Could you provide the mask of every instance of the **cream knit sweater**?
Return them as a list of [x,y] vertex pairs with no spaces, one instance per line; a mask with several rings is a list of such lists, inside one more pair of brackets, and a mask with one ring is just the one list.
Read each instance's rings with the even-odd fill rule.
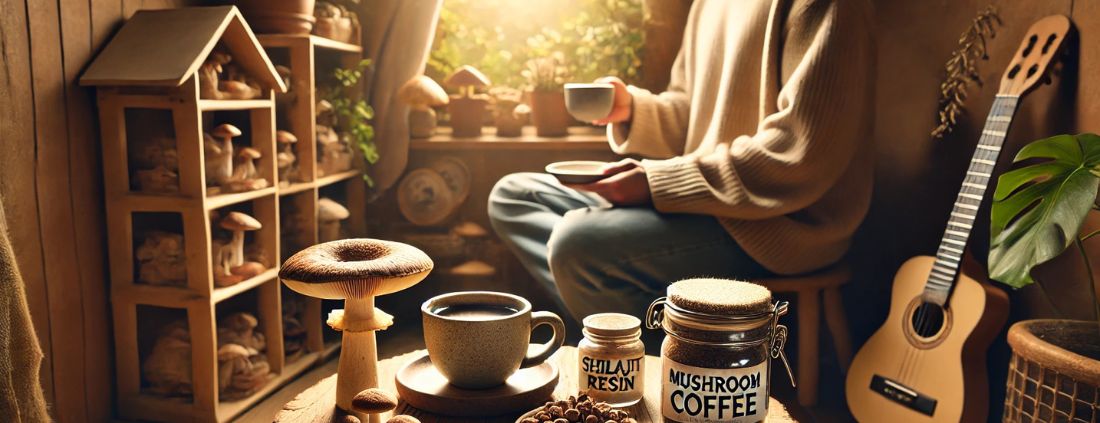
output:
[[807,272],[835,263],[847,251],[852,235],[868,209],[871,188],[874,57],[865,0],[695,0],[688,19],[682,48],[673,67],[668,91],[657,94],[632,86],[633,112],[630,123],[612,125],[608,131],[613,150],[621,154],[638,154],[655,160],[643,161],[655,206],[661,212],[715,215],[741,247],[767,269],[783,275]]

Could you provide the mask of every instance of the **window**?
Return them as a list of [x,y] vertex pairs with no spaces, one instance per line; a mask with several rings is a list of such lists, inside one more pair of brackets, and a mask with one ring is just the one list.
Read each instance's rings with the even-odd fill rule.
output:
[[441,82],[455,69],[463,65],[472,65],[492,79],[493,85],[524,89],[529,85],[522,72],[530,59],[556,57],[567,75],[559,83],[573,81],[590,81],[605,75],[616,75],[630,83],[637,79],[644,45],[644,16],[642,0],[445,0],[428,65],[428,75]]

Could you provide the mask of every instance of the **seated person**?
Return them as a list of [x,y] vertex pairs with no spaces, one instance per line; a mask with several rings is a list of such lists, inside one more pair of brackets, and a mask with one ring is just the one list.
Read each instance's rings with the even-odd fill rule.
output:
[[540,283],[557,294],[576,319],[598,312],[618,312],[641,316],[652,299],[663,296],[667,284],[692,276],[750,279],[810,272],[837,262],[847,251],[852,235],[868,209],[871,189],[874,58],[866,0],[694,0],[667,91],[657,94],[606,77],[615,87],[615,108],[604,121],[612,149],[619,154],[645,156],[648,160],[627,159],[604,167],[606,178],[592,184],[566,187],[549,175],[529,173],[508,175],[496,184],[489,198],[489,213],[494,229]]

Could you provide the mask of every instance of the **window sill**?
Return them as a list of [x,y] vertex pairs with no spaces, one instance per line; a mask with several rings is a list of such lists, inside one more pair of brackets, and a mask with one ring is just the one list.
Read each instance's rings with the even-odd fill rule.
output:
[[492,127],[485,127],[481,136],[477,137],[457,138],[452,136],[451,127],[440,127],[436,129],[436,134],[429,138],[414,138],[410,140],[410,149],[416,150],[575,150],[611,151],[604,130],[586,126],[569,128],[568,135],[561,137],[541,137],[537,135],[534,126],[525,126],[520,137],[500,137],[496,135],[496,129]]

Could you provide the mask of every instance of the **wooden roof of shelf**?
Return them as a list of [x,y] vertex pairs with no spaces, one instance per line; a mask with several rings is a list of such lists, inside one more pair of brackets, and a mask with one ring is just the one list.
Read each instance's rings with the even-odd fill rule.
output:
[[263,49],[235,6],[194,7],[160,10],[141,10],[134,14],[94,60],[80,79],[81,85],[127,86],[132,85],[177,87],[181,85],[196,72],[219,42],[230,52],[234,62],[263,85],[279,92],[286,92],[285,87]]

